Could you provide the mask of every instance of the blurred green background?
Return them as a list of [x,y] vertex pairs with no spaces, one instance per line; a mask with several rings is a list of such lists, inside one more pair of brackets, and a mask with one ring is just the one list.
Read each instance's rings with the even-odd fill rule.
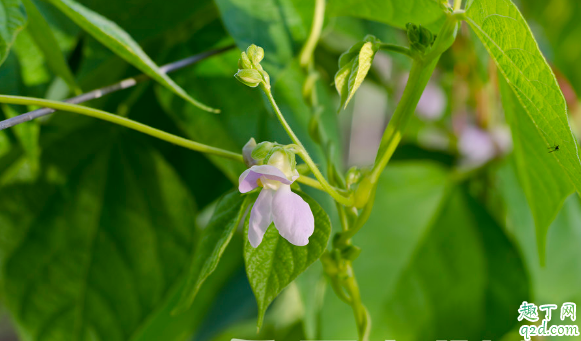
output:
[[[0,258],[2,282],[0,340],[91,340],[228,340],[232,338],[290,340],[313,339],[357,339],[351,308],[339,300],[327,285],[317,262],[285,290],[268,311],[263,329],[256,334],[256,304],[244,271],[241,233],[236,234],[216,272],[208,280],[188,313],[171,316],[200,231],[208,222],[217,199],[236,184],[243,166],[187,150],[108,123],[68,113],[56,114],[0,132]],[[571,195],[548,230],[546,266],[540,266],[533,219],[515,169],[510,133],[505,122],[497,86],[497,69],[465,23],[455,44],[444,55],[418,107],[416,117],[381,180],[372,217],[353,242],[364,250],[354,264],[363,298],[373,320],[372,340],[518,340],[517,310],[524,299],[535,304],[581,302],[581,202],[577,194]],[[187,138],[238,152],[251,136],[258,141],[290,142],[259,91],[241,85],[234,79],[240,50],[253,43],[265,48],[264,67],[272,76],[273,93],[288,121],[319,163],[323,152],[309,137],[310,109],[301,96],[305,76],[296,58],[311,28],[314,2],[310,0],[278,0],[110,1],[82,0],[84,5],[117,23],[131,35],[158,65],[235,43],[237,47],[170,74],[193,98],[223,111],[218,116],[201,111],[152,81],[88,102],[93,106]],[[411,63],[402,56],[379,52],[367,79],[347,109],[337,114],[339,99],[332,84],[340,54],[370,33],[383,41],[407,45],[404,31],[388,5],[366,13],[350,13],[347,2],[329,0],[322,36],[315,53],[324,131],[336,145],[335,156],[345,168],[372,164],[384,128],[402,92]],[[581,114],[578,103],[581,90],[581,3],[577,0],[516,0],[566,95],[572,129],[581,132]],[[33,1],[50,26],[79,87],[87,92],[141,73],[84,32],[49,3]],[[66,82],[56,75],[29,26],[18,35],[8,57],[0,67],[0,93],[61,100],[73,96]],[[328,196],[306,189],[328,212],[337,230],[337,214]],[[36,108],[0,105],[0,119]],[[449,181],[453,170],[475,168],[460,184]],[[424,12],[421,21],[433,30],[441,19]],[[391,27],[377,18],[387,18],[401,27]],[[405,7],[407,1],[391,1]]]

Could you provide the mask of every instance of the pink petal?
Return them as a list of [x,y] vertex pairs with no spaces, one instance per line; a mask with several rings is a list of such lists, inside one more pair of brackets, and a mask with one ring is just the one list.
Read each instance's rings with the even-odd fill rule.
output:
[[252,190],[258,186],[256,182],[262,175],[268,179],[278,181],[284,184],[290,185],[294,180],[288,180],[282,171],[277,168],[273,166],[267,165],[263,165],[257,166],[256,165],[248,169],[242,173],[239,179],[239,190],[242,194]]
[[291,243],[298,246],[303,246],[308,244],[309,238],[314,232],[314,217],[308,204],[298,195],[292,192],[289,185],[282,185],[274,194],[272,205],[272,214],[275,225],[281,235]]
[[248,237],[251,245],[255,248],[260,244],[266,231],[272,222],[272,217],[271,210],[273,198],[273,190],[264,188],[260,193],[252,208],[249,223]]

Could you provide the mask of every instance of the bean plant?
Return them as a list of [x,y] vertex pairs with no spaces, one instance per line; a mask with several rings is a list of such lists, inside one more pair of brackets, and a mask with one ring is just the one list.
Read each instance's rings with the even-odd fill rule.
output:
[[[276,339],[519,340],[517,310],[523,301],[560,304],[581,299],[581,202],[581,166],[576,135],[580,123],[568,115],[568,106],[575,106],[576,75],[558,55],[566,53],[544,12],[535,12],[542,1],[480,0],[234,0],[160,1],[0,0],[0,213],[0,297],[21,340],[185,340]],[[546,29],[542,49],[555,51],[549,65],[518,5]],[[575,0],[561,0],[560,5],[576,11]]]

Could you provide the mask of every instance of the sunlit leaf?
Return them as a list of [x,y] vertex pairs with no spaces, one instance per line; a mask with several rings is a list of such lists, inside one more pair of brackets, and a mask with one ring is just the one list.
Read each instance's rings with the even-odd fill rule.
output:
[[[559,145],[559,151],[551,153],[550,157],[554,158],[564,170],[568,179],[579,193],[581,190],[581,164],[579,156],[577,143],[572,133],[568,122],[566,102],[551,69],[542,55],[534,38],[526,22],[515,5],[509,0],[473,0],[466,12],[466,19],[489,52],[525,110],[544,143],[543,151],[552,146]],[[524,118],[516,114],[514,120],[520,124]]]
[[258,305],[258,328],[262,325],[266,310],[270,304],[280,293],[291,282],[321,256],[327,245],[331,230],[330,220],[326,212],[312,199],[303,193],[297,193],[309,204],[315,219],[315,229],[306,246],[295,246],[280,236],[278,231],[272,223],[267,230],[260,245],[256,249],[251,246],[247,237],[249,222],[249,214],[245,223],[245,237],[244,256],[247,275]]
[[29,20],[27,28],[35,43],[43,53],[48,66],[54,74],[62,78],[68,85],[71,90],[79,93],[80,90],[63,54],[60,50],[58,42],[55,37],[50,26],[32,0],[23,0]]
[[342,54],[339,60],[339,70],[335,76],[335,86],[341,98],[341,107],[345,108],[365,78],[370,68],[376,53],[379,49],[380,43],[378,39],[372,36],[367,36],[363,42],[358,43],[353,46],[346,52]]
[[20,0],[0,0],[0,65],[4,62],[13,43],[17,34],[26,26],[26,16],[22,7]]
[[164,86],[171,90],[184,99],[196,106],[204,110],[212,112],[218,111],[199,102],[191,97],[159,68],[130,36],[121,28],[113,22],[94,12],[80,4],[71,0],[50,0],[50,2],[58,8],[72,20],[103,44],[129,63],[142,71]]
[[547,231],[560,210],[566,198],[575,191],[563,168],[559,164],[557,159],[550,154],[561,151],[547,148],[545,142],[539,132],[528,118],[526,113],[505,81],[501,80],[500,85],[504,110],[507,121],[511,127],[517,171],[519,175],[518,179],[523,188],[533,216],[535,220],[536,237],[541,263],[544,263]]

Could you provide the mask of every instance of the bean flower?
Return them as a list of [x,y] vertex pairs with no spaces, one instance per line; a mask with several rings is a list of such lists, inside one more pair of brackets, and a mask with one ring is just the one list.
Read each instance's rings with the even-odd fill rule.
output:
[[259,246],[267,229],[273,222],[282,237],[297,246],[303,246],[308,244],[309,238],[314,232],[314,217],[308,204],[298,195],[292,192],[290,185],[300,176],[292,166],[288,156],[285,152],[275,151],[265,165],[254,165],[242,173],[239,179],[239,189],[240,193],[246,193],[258,187],[263,187],[250,213],[248,236],[250,244],[255,248]]

